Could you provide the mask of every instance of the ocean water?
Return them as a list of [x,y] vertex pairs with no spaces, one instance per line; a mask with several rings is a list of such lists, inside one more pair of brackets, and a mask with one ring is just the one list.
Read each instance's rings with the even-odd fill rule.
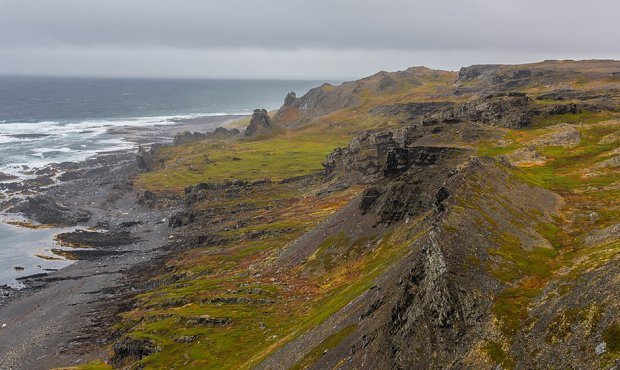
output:
[[17,278],[48,272],[68,266],[73,261],[67,261],[52,253],[51,250],[55,248],[60,249],[64,249],[57,245],[54,240],[54,236],[59,233],[71,231],[75,228],[59,228],[29,229],[0,222],[0,286],[5,285],[18,289],[24,286]]
[[[138,144],[118,131],[122,128],[136,128],[174,125],[187,119],[235,114],[250,114],[256,108],[275,109],[279,107],[290,90],[302,94],[312,87],[320,85],[323,81],[265,81],[209,80],[121,79],[77,78],[0,77],[0,173],[17,176],[16,181],[29,177],[28,169],[43,167],[51,163],[83,160],[98,153],[131,148]],[[67,229],[42,229],[34,230],[3,223],[3,219],[12,219],[16,216],[0,215],[0,287],[7,285],[18,288],[22,286],[16,278],[62,268],[72,262],[54,258],[51,249],[58,248],[53,237]],[[193,120],[208,125],[209,120]],[[204,126],[205,130],[215,128]]]
[[180,119],[184,119],[235,114],[251,114],[254,108],[277,109],[281,104],[289,90],[301,94],[323,82],[317,81],[208,80],[174,79],[122,79],[23,77],[0,77],[0,172],[21,177],[26,167],[42,167],[50,163],[81,160],[101,152],[130,148],[136,144],[121,136],[108,134],[110,128],[121,127],[142,127],[162,125],[174,125]]

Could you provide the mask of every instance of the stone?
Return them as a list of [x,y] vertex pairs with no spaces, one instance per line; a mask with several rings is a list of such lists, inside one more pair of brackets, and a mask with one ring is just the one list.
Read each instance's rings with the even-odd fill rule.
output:
[[267,135],[273,133],[274,126],[269,116],[268,112],[264,109],[255,109],[251,118],[250,123],[246,129],[244,135],[246,137],[251,137],[259,135]]
[[22,203],[14,208],[13,212],[21,213],[33,220],[42,224],[74,226],[79,223],[87,222],[90,218],[90,212],[83,209],[77,209],[70,207],[51,197],[40,195],[41,196],[29,197]]

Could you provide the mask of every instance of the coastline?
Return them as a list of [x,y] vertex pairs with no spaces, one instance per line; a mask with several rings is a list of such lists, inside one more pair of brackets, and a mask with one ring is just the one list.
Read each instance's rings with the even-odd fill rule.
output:
[[[100,354],[92,352],[95,344],[105,343],[117,309],[129,303],[130,298],[137,293],[169,253],[179,247],[175,242],[177,238],[169,227],[167,218],[171,211],[181,206],[175,198],[163,200],[169,204],[164,208],[153,207],[133,187],[133,179],[138,173],[135,149],[108,153],[103,153],[80,163],[53,165],[49,175],[59,179],[55,184],[28,188],[28,182],[20,189],[15,190],[12,197],[2,200],[0,210],[4,210],[24,195],[43,195],[73,206],[86,207],[91,214],[88,222],[78,224],[78,229],[104,232],[100,234],[93,233],[95,240],[86,240],[92,245],[88,249],[68,250],[66,256],[77,259],[75,263],[55,271],[46,271],[20,280],[27,288],[19,290],[0,287],[0,353],[4,354],[0,361],[0,368],[46,369],[50,367],[82,363]],[[169,144],[176,133],[184,131],[210,131],[240,117],[236,115],[187,120],[174,125],[138,130],[139,134],[131,138],[138,145]],[[127,236],[126,242],[112,243],[115,235]],[[98,244],[96,238],[108,234],[112,239],[102,239]],[[127,130],[122,135],[130,135],[136,130]],[[79,238],[89,235],[73,234]]]

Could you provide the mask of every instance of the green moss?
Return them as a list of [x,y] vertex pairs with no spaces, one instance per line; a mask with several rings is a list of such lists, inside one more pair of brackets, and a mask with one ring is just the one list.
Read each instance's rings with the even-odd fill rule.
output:
[[325,352],[334,348],[350,335],[357,330],[357,325],[353,324],[344,328],[328,337],[308,353],[300,360],[296,364],[289,369],[292,370],[298,370],[307,369],[319,360],[323,356]]
[[505,369],[513,369],[516,365],[515,361],[505,352],[500,343],[491,341],[486,344],[484,348],[488,356],[494,361]]
[[529,129],[536,129],[558,124],[562,123],[573,124],[583,123],[586,124],[590,124],[612,119],[615,115],[605,112],[600,113],[585,110],[575,114],[570,113],[558,115],[539,115],[534,117],[533,122]]
[[501,329],[503,334],[512,337],[520,329],[527,318],[527,309],[531,300],[539,294],[541,290],[538,288],[530,288],[517,286],[517,287],[508,288],[503,291],[497,296],[496,301],[493,307],[493,313],[501,320],[502,324]]
[[561,229],[553,223],[539,223],[536,229],[538,233],[547,239],[552,246],[557,249],[561,246],[560,240],[558,235]]
[[[523,249],[521,245],[521,241],[516,236],[504,233],[499,237],[500,248],[489,250],[489,254],[499,256],[503,258],[506,264],[512,267],[511,271],[517,270],[517,276],[534,276],[538,278],[543,278],[549,276],[551,268],[549,264],[550,259],[554,257],[558,254],[557,250],[543,247],[538,247],[528,251]],[[503,276],[500,274],[496,274],[501,280],[510,282],[513,276]]]
[[613,352],[620,352],[620,324],[614,323],[606,328],[603,332],[603,337],[605,342],[607,346],[608,351]]

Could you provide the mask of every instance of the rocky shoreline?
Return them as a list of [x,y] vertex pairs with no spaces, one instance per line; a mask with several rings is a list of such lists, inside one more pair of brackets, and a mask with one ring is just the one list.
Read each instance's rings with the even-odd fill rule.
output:
[[[160,268],[167,255],[181,246],[168,223],[169,207],[156,207],[133,187],[133,179],[141,170],[134,150],[100,154],[81,163],[66,163],[50,166],[43,175],[49,180],[35,186],[28,180],[8,191],[11,196],[0,201],[0,210],[23,214],[36,223],[56,225],[77,225],[78,229],[57,235],[58,248],[51,250],[55,254],[76,262],[57,271],[47,271],[18,279],[27,288],[19,290],[6,286],[0,287],[0,368],[25,369],[46,369],[50,367],[81,363],[100,354],[93,350],[94,346],[113,341],[111,328],[118,312],[131,303],[131,298],[148,284],[148,278]],[[197,127],[195,121],[185,125],[181,124],[169,133],[175,133]],[[172,198],[159,200],[174,208],[180,200]],[[47,185],[53,175],[59,183]],[[217,122],[224,123],[231,117],[223,117]],[[162,132],[156,131],[151,137],[159,136]],[[163,142],[172,141],[169,135]],[[6,192],[8,184],[2,184]]]

